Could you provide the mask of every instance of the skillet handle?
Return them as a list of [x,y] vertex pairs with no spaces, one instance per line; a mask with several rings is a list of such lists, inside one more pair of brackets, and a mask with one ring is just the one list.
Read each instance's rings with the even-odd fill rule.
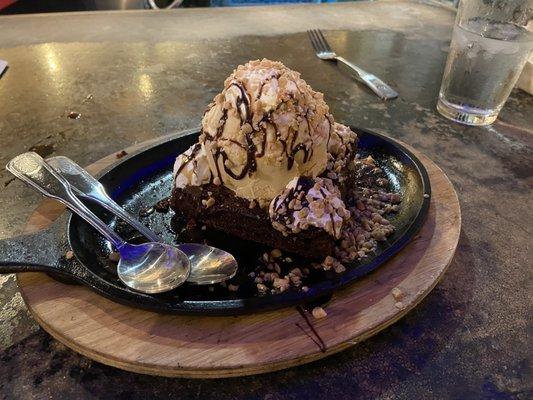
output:
[[48,245],[44,246],[42,240],[43,232],[37,232],[37,233],[0,240],[0,271],[4,273],[32,271],[37,271],[49,272],[54,269],[54,264],[57,263],[57,254],[52,247],[51,249]]
[[66,222],[66,218],[64,214],[63,216],[57,219],[50,228],[30,234],[0,240],[0,274],[31,272],[44,272],[59,278],[71,280],[73,279],[81,283],[86,275],[78,268],[74,267],[73,263],[74,259],[66,260],[66,253],[68,249],[66,242],[62,237],[63,228]]

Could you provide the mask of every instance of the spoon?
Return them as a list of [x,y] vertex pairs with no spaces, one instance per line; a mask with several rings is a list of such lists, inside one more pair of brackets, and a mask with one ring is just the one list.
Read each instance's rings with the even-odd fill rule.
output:
[[[49,165],[69,182],[74,192],[82,197],[96,202],[113,214],[129,224],[152,242],[163,242],[160,238],[144,225],[134,218],[112,199],[108,195],[103,185],[84,169],[72,160],[63,156],[57,156],[45,160]],[[221,249],[202,244],[188,243],[175,246],[187,255],[191,264],[191,272],[186,282],[201,285],[218,283],[232,278],[237,272],[238,266],[237,262],[231,254]]]
[[73,193],[69,183],[51,167],[37,154],[33,152],[28,152],[20,155],[11,160],[6,167],[15,176],[36,189],[44,195],[57,200],[61,202],[91,225],[107,239],[112,243],[120,255],[117,271],[119,279],[132,289],[146,293],[159,293],[171,290],[183,284],[190,274],[190,263],[187,255],[175,247],[161,243],[151,242],[138,245],[129,244],[113,231],[80,201]]

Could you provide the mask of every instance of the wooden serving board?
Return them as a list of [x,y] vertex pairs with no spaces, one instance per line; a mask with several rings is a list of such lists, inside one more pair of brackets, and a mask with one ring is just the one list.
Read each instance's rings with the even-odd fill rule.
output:
[[[81,286],[61,284],[42,273],[26,273],[17,275],[20,291],[35,320],[52,336],[74,350],[99,362],[134,372],[173,377],[212,378],[239,376],[269,372],[313,361],[343,350],[373,335],[398,320],[421,301],[437,283],[450,263],[458,243],[461,226],[461,214],[457,196],[452,185],[444,173],[431,160],[406,145],[423,162],[430,176],[432,191],[430,210],[426,222],[414,240],[392,259],[369,276],[337,292],[325,307],[327,317],[320,320],[309,319],[319,337],[317,338],[296,308],[236,317],[208,317],[164,315],[127,307],[106,299]],[[54,202],[44,201],[28,221],[27,230],[34,231],[46,226],[64,210]],[[94,172],[116,161],[116,155],[111,155],[90,166],[89,171]],[[400,303],[391,293],[392,288],[398,288],[405,294]],[[148,143],[125,150],[134,151]]]

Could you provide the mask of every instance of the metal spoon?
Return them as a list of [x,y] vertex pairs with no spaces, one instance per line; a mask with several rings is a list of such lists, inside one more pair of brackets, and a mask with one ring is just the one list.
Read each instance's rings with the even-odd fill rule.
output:
[[74,195],[68,182],[45,162],[39,155],[33,152],[28,152],[20,155],[11,160],[5,168],[18,178],[35,188],[44,195],[60,201],[90,224],[112,243],[120,255],[117,271],[119,278],[128,286],[138,291],[146,293],[158,293],[172,290],[185,282],[190,273],[190,263],[187,255],[180,250],[173,246],[154,242],[137,245],[133,245],[125,242],[90,210]]
[[[163,242],[158,236],[134,218],[112,199],[108,195],[103,185],[84,169],[72,160],[63,156],[57,156],[45,160],[51,167],[68,181],[76,194],[80,196],[96,202],[118,217],[132,226],[144,236],[152,242]],[[201,285],[218,283],[232,278],[237,272],[238,264],[234,257],[229,253],[221,249],[202,244],[189,243],[187,244],[180,244],[176,246],[187,255],[191,264],[191,272],[186,282]]]

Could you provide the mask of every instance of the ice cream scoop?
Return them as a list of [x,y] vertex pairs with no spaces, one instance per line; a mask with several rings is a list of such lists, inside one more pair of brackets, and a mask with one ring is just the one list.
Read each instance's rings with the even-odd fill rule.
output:
[[240,66],[226,79],[223,90],[209,106],[202,121],[202,133],[199,140],[206,157],[215,184],[222,184],[234,191],[236,195],[266,205],[296,176],[316,177],[325,170],[328,158],[327,151],[328,142],[333,128],[333,120],[321,93],[316,92],[295,72],[286,67],[281,63],[268,60],[256,60]]
[[290,181],[284,190],[270,202],[269,215],[274,228],[285,234],[297,233],[312,227],[324,230],[336,239],[340,238],[343,222],[350,217],[350,213],[346,208],[339,191],[329,178],[319,178],[297,177]]

